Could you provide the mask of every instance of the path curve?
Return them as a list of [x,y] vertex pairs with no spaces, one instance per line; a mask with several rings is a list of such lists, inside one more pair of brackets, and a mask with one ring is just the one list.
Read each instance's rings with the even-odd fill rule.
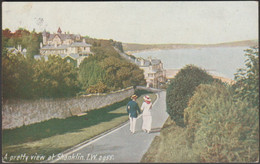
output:
[[51,161],[53,163],[57,162],[60,163],[85,163],[106,162],[111,163],[134,162],[140,162],[142,157],[149,147],[155,136],[159,135],[159,131],[168,117],[166,110],[166,91],[162,91],[157,93],[157,99],[154,103],[152,111],[152,131],[150,134],[144,133],[141,129],[142,121],[142,117],[139,116],[136,123],[136,131],[133,135],[129,130],[129,122],[121,127],[118,128],[102,136],[79,147],[64,154],[59,154],[55,160]]

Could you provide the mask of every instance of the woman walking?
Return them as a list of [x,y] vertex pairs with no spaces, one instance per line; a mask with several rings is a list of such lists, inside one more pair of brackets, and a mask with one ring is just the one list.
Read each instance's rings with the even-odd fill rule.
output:
[[152,118],[151,112],[152,106],[151,98],[147,95],[145,96],[144,97],[144,101],[141,107],[141,109],[143,112],[143,123],[142,128],[144,132],[150,133],[151,130]]

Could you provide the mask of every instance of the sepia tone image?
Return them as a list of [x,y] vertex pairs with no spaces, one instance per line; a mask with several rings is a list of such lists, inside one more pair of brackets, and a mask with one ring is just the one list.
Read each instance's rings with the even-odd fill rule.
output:
[[153,1],[87,2],[14,2],[4,1],[2,5],[1,81],[2,95],[2,163],[155,163],[252,163],[259,162],[259,78],[258,1]]

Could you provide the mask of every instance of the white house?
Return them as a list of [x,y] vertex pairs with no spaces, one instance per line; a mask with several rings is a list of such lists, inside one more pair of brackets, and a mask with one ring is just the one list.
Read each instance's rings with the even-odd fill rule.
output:
[[137,58],[139,59],[135,59],[135,63],[142,69],[144,70],[144,74],[147,85],[147,87],[160,88],[161,84],[165,83],[166,81],[166,71],[167,70],[163,69],[163,64],[160,59],[156,59],[148,58],[149,59]]

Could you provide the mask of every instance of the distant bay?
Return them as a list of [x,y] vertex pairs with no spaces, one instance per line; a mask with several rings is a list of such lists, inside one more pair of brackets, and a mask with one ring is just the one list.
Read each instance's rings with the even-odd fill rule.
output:
[[176,49],[164,50],[148,51],[133,53],[134,56],[139,57],[146,58],[150,57],[160,59],[163,63],[165,69],[179,69],[183,68],[186,64],[193,64],[207,70],[211,73],[217,76],[221,76],[227,78],[234,79],[234,75],[237,71],[237,69],[245,67],[245,63],[244,63],[246,59],[244,55],[245,54],[244,50],[250,48],[247,46],[242,46],[240,47],[209,47],[205,48],[183,49]]

